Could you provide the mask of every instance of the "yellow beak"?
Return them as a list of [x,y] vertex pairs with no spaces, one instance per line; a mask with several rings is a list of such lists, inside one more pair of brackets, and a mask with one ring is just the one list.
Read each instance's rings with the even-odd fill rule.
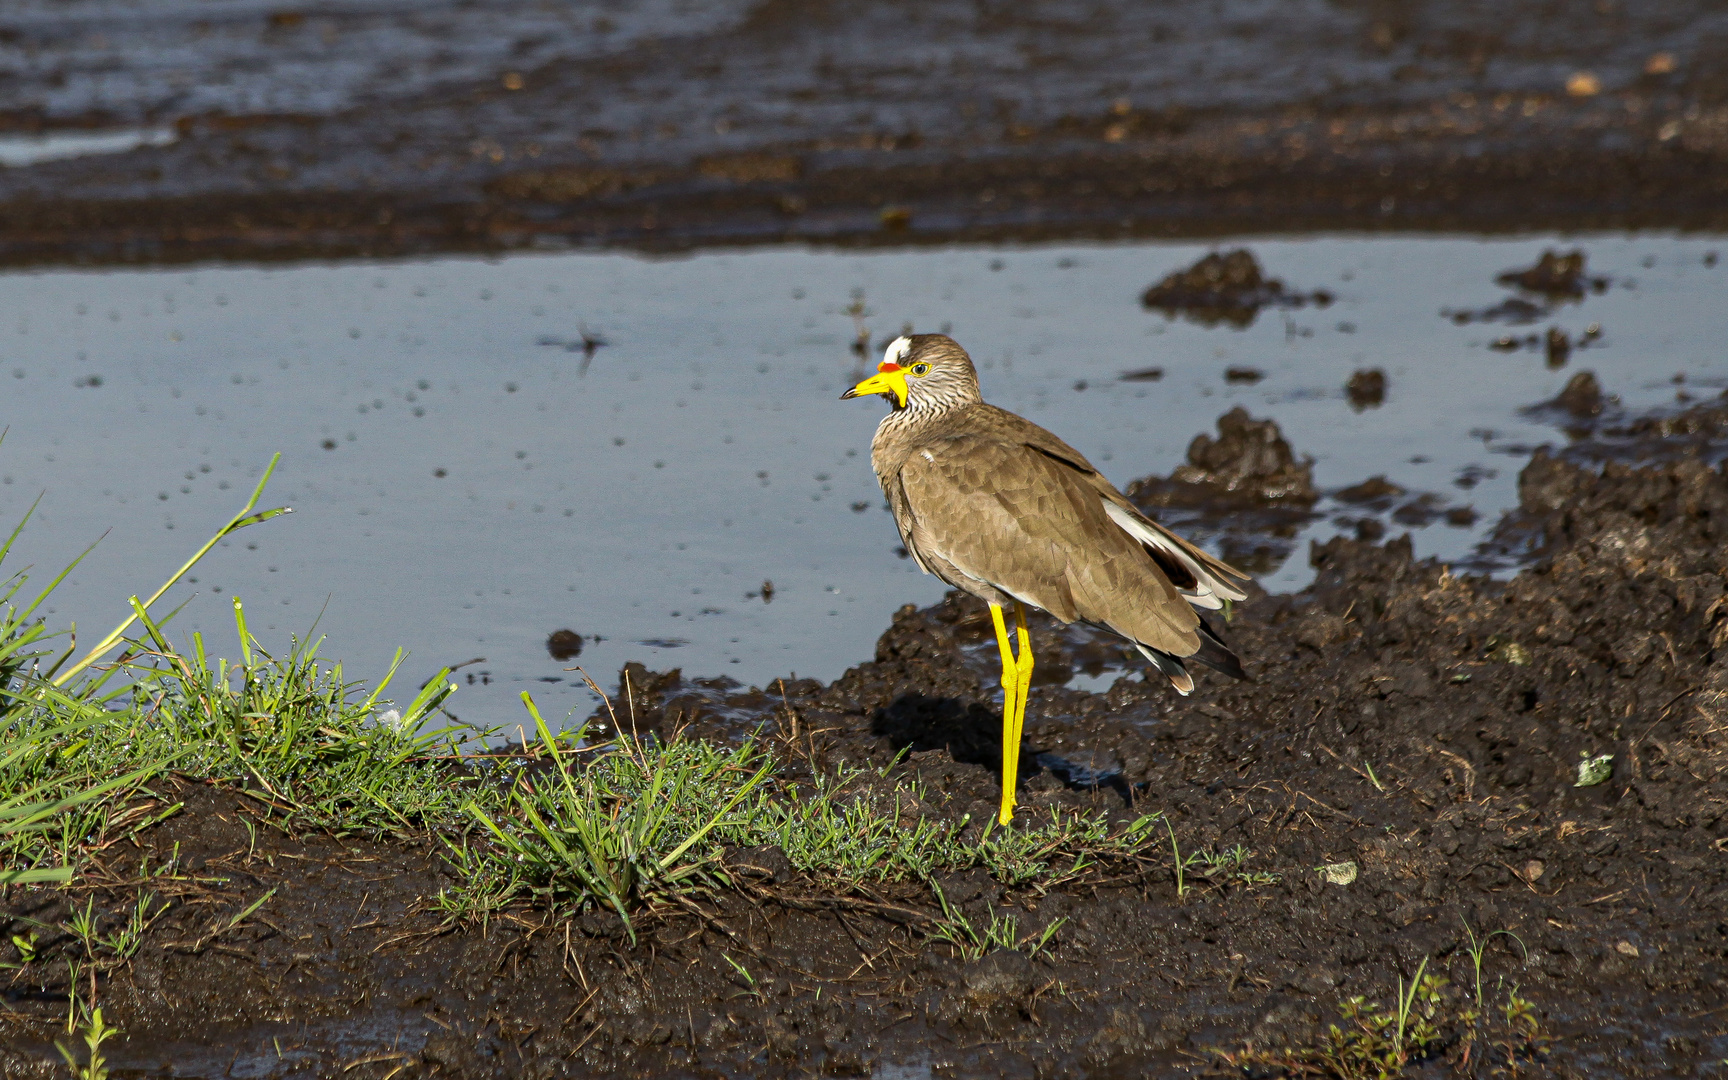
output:
[[894,364],[885,363],[880,365],[878,373],[860,382],[840,396],[842,400],[877,394],[890,397],[896,408],[905,408],[909,392],[905,370]]

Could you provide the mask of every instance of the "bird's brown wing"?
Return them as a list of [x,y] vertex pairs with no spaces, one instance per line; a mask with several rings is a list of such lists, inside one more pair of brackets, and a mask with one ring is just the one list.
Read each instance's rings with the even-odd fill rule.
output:
[[1001,442],[1017,442],[1078,474],[1102,499],[1118,508],[1110,518],[1143,545],[1174,585],[1194,603],[1207,608],[1218,608],[1223,600],[1244,600],[1246,596],[1235,583],[1249,580],[1249,575],[1218,559],[1144,515],[1078,451],[1039,425],[1008,411],[986,405],[968,412],[967,426]]
[[958,433],[926,443],[907,456],[897,479],[907,516],[901,525],[911,547],[929,561],[942,560],[963,574],[1041,608],[1064,621],[1081,620],[1107,626],[1128,638],[1176,656],[1190,656],[1199,648],[1198,617],[1139,541],[1112,520],[1099,493],[1080,471],[1020,442],[1000,440],[991,433]]
[[884,492],[904,547],[919,569],[926,574],[936,574],[936,568],[932,567],[920,551],[914,535],[915,516],[907,500],[902,480],[897,476],[884,486]]

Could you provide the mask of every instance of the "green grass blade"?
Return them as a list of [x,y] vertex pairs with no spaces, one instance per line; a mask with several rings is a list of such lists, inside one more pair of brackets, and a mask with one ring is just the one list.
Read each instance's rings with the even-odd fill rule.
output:
[[3,560],[17,538],[22,532],[30,518],[32,517],[45,493],[45,492],[38,495],[17,525],[8,536],[4,544],[0,544],[0,560]]
[[[220,529],[141,605],[146,611],[210,552],[220,540],[237,530],[281,514],[291,512],[290,508],[279,508],[261,513],[253,513],[264,489],[282,456],[278,452],[272,459],[246,505]],[[87,655],[54,680],[54,685],[62,686],[109,652],[120,640],[137,616],[134,613],[93,647]]]
[[73,874],[72,867],[57,867],[53,868],[35,868],[27,870],[0,870],[0,886],[48,883],[63,884],[71,881]]

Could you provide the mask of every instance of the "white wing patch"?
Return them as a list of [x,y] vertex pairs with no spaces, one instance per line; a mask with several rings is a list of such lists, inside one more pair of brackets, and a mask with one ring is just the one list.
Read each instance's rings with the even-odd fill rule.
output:
[[911,347],[910,337],[903,335],[896,338],[886,347],[883,358],[883,363],[898,364],[906,356]]
[[1186,569],[1197,583],[1191,588],[1178,589],[1193,606],[1212,610],[1221,609],[1224,600],[1239,601],[1247,599],[1245,593],[1207,568],[1186,551],[1136,515],[1104,498],[1103,505],[1109,518],[1137,541],[1155,549]]

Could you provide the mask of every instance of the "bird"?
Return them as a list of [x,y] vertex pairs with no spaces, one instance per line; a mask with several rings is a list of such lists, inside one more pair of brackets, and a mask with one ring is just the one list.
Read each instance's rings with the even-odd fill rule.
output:
[[[1240,585],[1250,577],[1143,515],[1076,449],[1031,421],[984,401],[975,367],[967,351],[945,334],[904,334],[887,344],[878,371],[841,394],[841,400],[882,395],[891,406],[874,433],[870,459],[904,545],[920,569],[988,604],[1000,654],[1004,692],[1000,824],[1010,825],[1016,803],[1019,753],[1033,660],[1026,608],[1039,608],[1065,624],[1077,621],[1106,629],[1131,642],[1182,696],[1193,692],[1190,660],[1241,680],[1247,677],[1238,658],[1200,613],[1248,598]],[[1013,607],[1017,641],[1011,641],[1004,612]]]

